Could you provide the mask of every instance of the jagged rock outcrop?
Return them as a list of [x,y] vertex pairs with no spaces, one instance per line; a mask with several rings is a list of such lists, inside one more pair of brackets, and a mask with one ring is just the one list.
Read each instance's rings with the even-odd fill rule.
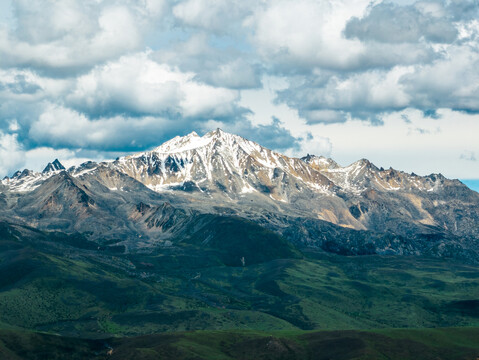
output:
[[65,168],[60,162],[58,159],[56,159],[52,162],[47,164],[47,165],[42,172],[42,173],[46,173],[58,171],[65,170]]

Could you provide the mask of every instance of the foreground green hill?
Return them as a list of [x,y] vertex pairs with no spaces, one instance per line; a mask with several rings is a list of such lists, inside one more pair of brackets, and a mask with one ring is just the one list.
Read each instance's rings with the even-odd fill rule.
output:
[[380,359],[415,360],[428,359],[435,360],[476,359],[479,354],[479,328],[445,328],[426,330],[338,331],[305,332],[301,331],[277,332],[231,331],[208,331],[147,335],[139,337],[86,340],[35,333],[15,331],[0,331],[0,358],[7,360],[28,359],[26,360],[55,359],[89,359],[94,360],[109,359],[114,360],[127,359],[156,360],[160,359],[191,360],[213,359],[218,360],[257,360],[278,359],[325,360],[332,359],[341,360]]
[[[220,242],[229,234],[219,233],[207,243],[200,243],[194,238],[172,247],[146,253],[125,254],[116,252],[115,248],[101,247],[78,236],[68,236],[58,233],[47,233],[3,223],[0,250],[0,320],[2,326],[56,333],[66,336],[97,338],[195,330],[318,330],[479,326],[479,271],[477,267],[444,260],[402,256],[341,256],[304,249],[299,251],[276,235],[248,222],[236,219],[220,219],[221,229],[230,229],[232,241]],[[245,228],[249,238],[239,242]],[[257,254],[254,243],[263,253]]]

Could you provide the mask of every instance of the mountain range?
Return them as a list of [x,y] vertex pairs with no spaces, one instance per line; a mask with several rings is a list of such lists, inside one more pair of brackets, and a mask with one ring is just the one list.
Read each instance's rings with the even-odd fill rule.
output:
[[[201,136],[193,132],[183,137],[178,136],[151,150],[100,163],[90,162],[67,169],[57,160],[48,164],[41,173],[26,169],[2,180],[0,186],[0,217],[11,223],[28,226],[41,230],[83,234],[88,240],[122,249],[126,252],[145,251],[168,247],[204,232],[208,242],[208,222],[218,216],[246,219],[283,237],[296,246],[318,248],[328,252],[349,255],[380,254],[421,255],[458,258],[470,263],[479,263],[479,195],[457,180],[450,180],[439,174],[420,176],[392,169],[379,168],[364,158],[344,168],[331,159],[310,155],[300,158],[291,158],[236,135],[218,129]],[[238,254],[237,263],[243,258]]]
[[243,138],[217,129],[202,136],[192,133],[169,141],[152,150],[98,163],[91,161],[66,169],[58,159],[46,165],[42,173],[25,169],[1,180],[0,186],[0,359],[62,359],[74,353],[77,359],[221,359],[397,359],[473,359],[478,353],[477,337],[479,322],[479,195],[457,180],[450,180],[439,174],[420,176],[392,169],[379,168],[364,158],[344,168],[329,158],[311,155],[294,159]]

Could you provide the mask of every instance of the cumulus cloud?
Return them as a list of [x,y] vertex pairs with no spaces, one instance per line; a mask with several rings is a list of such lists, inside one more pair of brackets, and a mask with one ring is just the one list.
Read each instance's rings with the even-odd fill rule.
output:
[[166,4],[161,0],[145,0],[137,2],[126,0],[115,2],[88,0],[84,1],[75,0],[58,2],[51,0],[33,2],[24,0],[20,0],[13,3],[17,27],[0,29],[0,50],[2,54],[0,65],[14,67],[29,67],[55,76],[64,75],[71,76],[74,72],[83,71],[101,62],[140,48],[144,46],[143,33],[150,28],[152,22],[160,19]]
[[25,163],[25,158],[23,150],[17,139],[17,134],[8,134],[1,132],[0,133],[0,176],[4,176],[11,173],[21,167]]
[[26,76],[22,74],[22,75],[19,74],[14,77],[14,81],[5,83],[4,84],[0,83],[0,91],[4,89],[14,94],[34,94],[42,88],[37,84],[30,82],[26,79]]
[[451,43],[458,37],[458,32],[451,19],[445,16],[445,12],[440,3],[435,3],[438,8],[433,11],[427,11],[427,7],[421,5],[400,6],[393,3],[385,2],[372,7],[370,12],[365,17],[361,18],[353,17],[347,24],[345,28],[345,35],[349,38],[357,38],[361,40],[371,41],[375,41],[383,43],[393,43],[418,42],[423,39],[435,43]]
[[422,109],[450,108],[452,109],[470,112],[479,112],[479,74],[477,70],[479,67],[479,52],[467,46],[453,46],[448,49],[449,56],[426,65],[415,67],[414,71],[400,79],[400,84],[411,96],[410,106]]
[[356,118],[378,121],[374,118],[378,113],[407,108],[410,101],[409,96],[398,83],[400,78],[411,70],[406,67],[397,67],[389,71],[370,71],[357,74],[353,74],[342,77],[332,76],[324,83],[315,84],[314,80],[290,87],[278,93],[278,99],[292,107],[297,108],[300,115],[306,119],[310,124],[321,122],[326,123],[343,122],[347,120],[346,111]]
[[247,132],[246,137],[256,141],[262,145],[268,148],[274,149],[278,151],[284,151],[291,148],[295,148],[299,146],[298,139],[292,136],[291,132],[283,127],[284,126],[278,118],[274,117],[273,116],[271,124],[260,124],[256,126],[251,128],[251,130]]
[[241,120],[249,111],[239,105],[240,93],[236,90],[209,85],[197,80],[196,74],[191,72],[183,72],[173,66],[158,63],[150,58],[151,51],[124,56],[118,59],[96,67],[88,73],[73,79],[53,79],[41,76],[26,70],[0,71],[0,97],[4,100],[0,105],[0,113],[3,119],[11,119],[0,123],[0,130],[13,131],[11,125],[14,120],[18,139],[29,149],[38,147],[98,149],[104,151],[126,151],[143,149],[157,145],[171,136],[197,129],[202,122],[210,120],[222,121],[226,123]]
[[369,1],[359,1],[360,4],[346,9],[343,2],[337,2],[342,11],[335,11],[331,1],[324,1],[302,0],[293,2],[285,0],[269,1],[266,6],[258,11],[248,22],[254,27],[254,43],[262,57],[276,63],[285,70],[294,66],[301,67],[320,66],[334,68],[345,68],[364,50],[364,46],[358,41],[345,39],[340,32],[342,26],[350,14],[362,13]]
[[344,33],[344,28],[352,16],[362,16],[368,8],[370,0],[330,0],[326,1],[302,0],[293,2],[290,0],[268,1],[268,5],[254,15],[248,22],[254,27],[253,42],[264,61],[275,67],[276,71],[284,74],[299,73],[303,72],[310,73],[320,68],[338,71],[358,71],[379,67],[391,67],[400,64],[406,65],[430,59],[434,56],[433,52],[430,48],[409,43],[399,44],[379,44],[368,42],[363,42],[355,38],[345,38]]
[[66,97],[66,103],[78,110],[94,116],[126,114],[132,116],[142,116],[146,115],[167,116],[174,118],[206,118],[206,119],[239,117],[245,110],[238,107],[239,93],[233,90],[210,86],[195,80],[195,74],[182,72],[165,64],[160,64],[151,60],[148,52],[125,56],[114,62],[110,62],[96,68],[89,73],[78,78],[77,82],[71,94]]
[[218,0],[214,1],[202,0],[186,0],[178,2],[173,8],[172,11],[177,20],[183,25],[197,28],[206,29],[222,35],[229,31],[230,32],[234,29],[238,32],[238,28],[242,26],[242,22],[252,13],[257,6],[262,6],[257,2],[253,2],[249,0]]
[[235,89],[244,89],[257,88],[261,86],[261,79],[263,67],[257,58],[252,54],[230,46],[224,46],[221,43],[214,47],[211,37],[205,32],[194,33],[194,34],[184,41],[178,43],[170,49],[155,52],[151,57],[158,62],[172,65],[177,67],[184,72],[194,72],[197,80],[213,86]]
[[285,76],[289,83],[288,87],[278,92],[277,101],[298,110],[299,115],[309,124],[346,122],[350,119],[368,120],[374,124],[382,124],[381,115],[410,107],[420,109],[426,114],[439,108],[449,108],[471,112],[477,111],[477,62],[479,26],[467,15],[467,11],[477,11],[478,2],[419,1],[410,5],[400,5],[389,2],[352,1],[344,0],[318,2],[310,0],[301,0],[293,5],[287,0],[272,2],[267,2],[251,20],[255,30],[253,39],[258,51],[276,72]]
[[419,109],[428,117],[437,118],[437,109],[444,108],[474,113],[479,111],[479,75],[476,70],[479,66],[479,53],[468,48],[458,47],[449,51],[453,56],[443,59],[439,59],[430,64],[413,67],[397,67],[388,71],[370,71],[359,74],[354,74],[341,79],[333,77],[322,87],[314,87],[306,83],[297,88],[291,87],[279,94],[279,99],[299,109],[300,114],[313,124],[318,121],[325,122],[330,122],[330,118],[323,116],[316,119],[309,109],[324,109],[349,111],[354,117],[356,113],[368,113],[375,114],[383,112],[399,111],[409,107]]
[[437,118],[437,109],[446,108],[473,113],[479,112],[479,74],[477,70],[479,66],[479,52],[469,47],[461,46],[451,46],[448,50],[450,56],[437,59],[429,64],[419,64],[415,66],[397,66],[391,69],[382,69],[372,70],[356,73],[338,74],[330,76],[327,80],[318,82],[313,79],[298,83],[291,83],[287,89],[278,92],[278,101],[283,102],[294,108],[298,109],[299,114],[310,124],[343,122],[351,118],[356,118],[376,122],[382,113],[401,111],[407,108],[413,108],[421,110],[426,117]]
[[243,58],[238,58],[234,60],[220,64],[218,67],[207,72],[201,72],[199,75],[199,79],[216,86],[225,87],[235,89],[241,89],[256,88],[261,86],[261,65],[257,64],[251,64]]
[[156,117],[151,116],[135,117],[116,116],[91,119],[84,114],[69,108],[51,104],[45,110],[31,126],[29,130],[28,136],[35,145],[56,148],[71,148],[94,149],[106,151],[130,151],[144,149],[157,145],[163,141],[180,133],[191,131],[199,124],[193,121]]
[[[447,8],[446,10],[448,14],[453,17],[453,19],[457,21],[466,20],[466,21],[471,20],[477,20],[479,13],[479,3],[475,0],[450,0],[447,4]],[[428,2],[419,2],[419,7],[422,4]]]

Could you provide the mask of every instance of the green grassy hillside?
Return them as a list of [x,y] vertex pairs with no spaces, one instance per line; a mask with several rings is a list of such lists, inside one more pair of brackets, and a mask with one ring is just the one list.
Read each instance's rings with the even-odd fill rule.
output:
[[278,332],[240,331],[208,331],[147,335],[138,337],[89,340],[70,338],[44,334],[15,331],[0,331],[0,357],[5,360],[17,360],[21,359],[34,360],[47,359],[51,360],[69,358],[67,359],[114,360],[132,359],[151,360],[165,359],[186,360],[277,360],[329,360],[368,360],[373,359],[396,360],[458,360],[475,359],[479,354],[479,328],[444,328],[428,330],[424,329],[368,331],[331,331],[309,332],[300,331]]
[[[101,337],[148,334],[169,331],[245,329],[266,331],[277,330],[359,329],[419,327],[479,326],[479,268],[454,262],[415,257],[379,256],[341,256],[296,249],[279,237],[250,223],[238,223],[233,219],[218,219],[221,230],[213,233],[208,243],[198,243],[194,237],[179,245],[143,254],[118,254],[105,248],[93,249],[90,243],[79,237],[35,232],[25,228],[5,227],[0,242],[0,324],[33,330],[53,332],[69,336]],[[240,259],[233,257],[236,252],[244,258],[244,267]],[[259,243],[258,251],[253,245]]]
[[[211,235],[206,243],[198,240],[203,237],[188,237],[174,245],[143,253],[121,253],[106,246],[99,247],[79,235],[40,232],[33,229],[0,223],[0,326],[0,359],[62,359],[61,354],[74,352],[78,358],[145,359],[356,359],[476,359],[479,342],[479,271],[477,267],[456,262],[421,257],[391,256],[341,256],[308,249],[297,249],[280,237],[253,224],[232,218],[209,221]],[[424,329],[445,327],[442,331]],[[106,354],[111,346],[114,350],[112,355]]]

